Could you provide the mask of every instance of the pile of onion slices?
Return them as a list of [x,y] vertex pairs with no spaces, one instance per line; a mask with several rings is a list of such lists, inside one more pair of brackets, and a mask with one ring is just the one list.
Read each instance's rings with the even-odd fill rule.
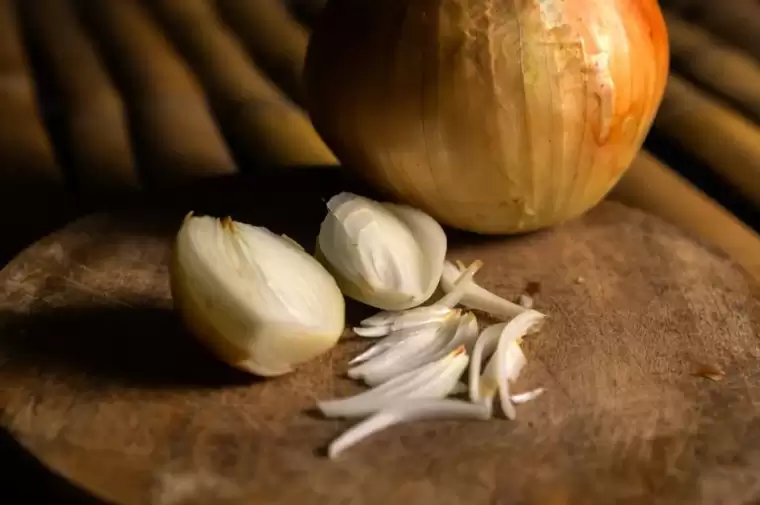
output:
[[[445,294],[432,304],[401,311],[384,311],[364,320],[354,331],[359,337],[379,340],[349,362],[348,376],[364,382],[370,389],[351,397],[321,401],[317,407],[326,417],[365,418],[333,441],[328,448],[329,457],[334,458],[349,447],[390,426],[401,423],[429,419],[465,419],[486,420],[493,417],[493,407],[497,394],[501,411],[509,419],[516,419],[516,406],[535,399],[545,391],[541,388],[521,393],[514,393],[511,388],[527,361],[520,345],[524,337],[539,330],[547,317],[540,312],[514,304],[487,291],[474,282],[473,276],[483,264],[477,261],[466,268],[446,262],[441,286]],[[465,309],[475,309],[507,321],[489,325],[481,329],[475,314]],[[468,400],[448,398],[460,394],[466,395]]]

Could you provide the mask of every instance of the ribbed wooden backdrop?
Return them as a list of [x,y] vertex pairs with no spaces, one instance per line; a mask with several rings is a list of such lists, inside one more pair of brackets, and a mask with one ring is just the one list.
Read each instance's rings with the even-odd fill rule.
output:
[[[333,166],[339,163],[312,128],[304,108],[301,74],[309,33],[325,0],[0,0],[0,210],[9,238],[0,257],[3,261],[24,244],[83,211],[111,205],[125,196],[144,191],[172,192],[205,178],[259,170],[263,166],[296,167]],[[701,186],[746,222],[756,226],[760,201],[760,4],[756,0],[662,0],[671,34],[673,72],[649,145],[654,155],[644,152],[614,193],[712,239],[754,269],[758,262],[747,231],[666,167],[661,159]],[[721,235],[726,228],[739,230],[732,240]],[[704,212],[716,219],[694,218]]]

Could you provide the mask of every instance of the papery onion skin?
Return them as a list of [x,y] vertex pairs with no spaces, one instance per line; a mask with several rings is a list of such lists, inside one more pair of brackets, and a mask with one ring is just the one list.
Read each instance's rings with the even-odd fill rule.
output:
[[374,0],[330,0],[311,39],[304,71],[310,112],[314,125],[342,162],[378,187],[453,227],[486,234],[517,233],[551,226],[580,215],[600,201],[618,181],[639,150],[662,99],[669,67],[667,31],[657,0]]

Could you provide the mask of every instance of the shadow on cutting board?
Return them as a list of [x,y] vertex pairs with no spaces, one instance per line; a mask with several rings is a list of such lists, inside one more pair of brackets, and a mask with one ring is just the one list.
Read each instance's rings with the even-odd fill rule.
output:
[[0,493],[2,493],[2,503],[9,505],[22,505],[35,502],[46,504],[71,505],[109,505],[76,487],[63,478],[54,474],[29,453],[4,429],[0,428],[0,466],[3,470],[4,477],[0,481]]
[[146,307],[66,307],[35,312],[30,315],[0,314],[3,331],[3,348],[13,355],[14,359],[4,365],[6,373],[13,374],[14,369],[22,370],[33,367],[64,380],[81,376],[91,377],[105,387],[147,388],[152,390],[171,389],[203,389],[248,384],[259,379],[228,366],[217,360],[188,334],[175,314],[168,308]]

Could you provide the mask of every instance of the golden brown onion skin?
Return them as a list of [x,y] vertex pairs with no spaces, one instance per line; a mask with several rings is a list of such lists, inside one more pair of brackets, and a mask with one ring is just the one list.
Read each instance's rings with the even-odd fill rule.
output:
[[669,66],[667,30],[657,0],[330,0],[311,39],[304,73],[313,124],[344,165],[400,199],[425,210],[441,222],[460,229],[491,234],[528,231],[546,227],[580,215],[602,199],[630,165],[650,127],[664,91]]

